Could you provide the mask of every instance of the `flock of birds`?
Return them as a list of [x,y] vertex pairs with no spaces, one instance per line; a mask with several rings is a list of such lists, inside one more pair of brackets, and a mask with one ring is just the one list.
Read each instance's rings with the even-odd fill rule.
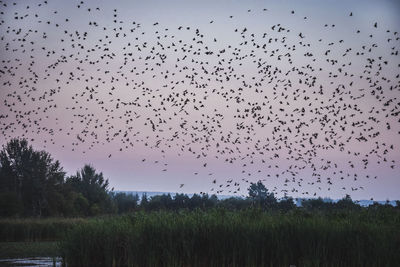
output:
[[[83,20],[76,23],[61,10],[51,10],[48,1],[22,2],[0,1],[0,45],[1,57],[0,68],[1,96],[0,129],[5,142],[14,137],[25,137],[32,141],[38,139],[45,144],[59,145],[63,148],[85,153],[100,146],[110,145],[115,150],[104,157],[112,157],[121,151],[134,151],[139,146],[158,153],[166,159],[171,152],[181,157],[194,157],[199,163],[199,168],[193,175],[210,178],[210,192],[218,194],[242,194],[250,182],[280,179],[282,186],[272,188],[272,192],[316,197],[318,190],[329,190],[342,180],[353,180],[354,186],[343,185],[342,189],[345,193],[362,189],[365,181],[378,177],[368,174],[362,176],[361,171],[371,165],[394,169],[399,141],[400,85],[399,32],[385,29],[372,20],[367,32],[352,28],[352,36],[344,35],[343,39],[332,40],[330,34],[339,29],[335,24],[313,25],[308,17],[298,16],[296,10],[288,10],[288,16],[296,16],[304,23],[304,32],[279,23],[262,22],[262,27],[253,29],[245,26],[225,29],[229,37],[214,36],[212,31],[206,31],[184,23],[175,27],[161,21],[146,25],[120,16],[119,8],[108,10],[79,1],[73,7]],[[241,172],[224,180],[207,171],[208,165],[220,162],[241,167]],[[318,38],[308,33],[307,28],[318,27],[326,29],[325,38]],[[168,171],[168,163],[156,162],[162,172]],[[222,17],[207,21],[208,26],[214,27]],[[257,10],[259,16],[268,16],[269,9]],[[224,20],[238,23],[235,15],[229,15]],[[354,11],[343,16],[353,18],[358,14]],[[244,10],[250,17],[255,10]],[[302,171],[310,177],[304,178]]]

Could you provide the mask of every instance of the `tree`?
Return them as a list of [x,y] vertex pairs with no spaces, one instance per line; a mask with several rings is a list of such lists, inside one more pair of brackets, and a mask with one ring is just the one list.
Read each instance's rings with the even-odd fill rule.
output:
[[163,194],[161,195],[156,195],[151,197],[147,205],[147,209],[150,210],[156,210],[167,209],[171,209],[173,205],[172,204],[173,201],[170,194]]
[[140,205],[140,206],[142,209],[146,209],[148,205],[149,201],[148,200],[147,194],[145,193],[143,193],[141,198]]
[[256,182],[258,183],[251,183],[250,187],[248,188],[249,196],[248,198],[252,201],[253,206],[263,207],[266,208],[270,208],[274,206],[277,202],[277,200],[274,195],[273,193],[269,193],[267,188],[265,186],[261,181]]
[[189,209],[193,210],[197,208],[201,208],[202,200],[201,196],[197,194],[193,194],[189,201],[188,205],[189,207]]
[[203,194],[202,196],[203,204],[203,208],[206,209],[211,208],[216,206],[218,202],[218,199],[216,195],[212,195],[210,196],[207,194]]
[[279,209],[286,212],[290,210],[292,210],[296,208],[296,206],[294,202],[293,198],[286,195],[285,195],[283,199],[280,200],[277,204]]
[[15,192],[7,191],[9,192],[6,192],[0,193],[0,217],[7,217],[16,216],[23,211],[23,206],[22,201]]
[[[109,183],[108,179],[104,178],[102,173],[97,173],[94,167],[90,165],[86,164],[80,171],[77,171],[76,175],[71,176],[66,179],[66,184],[74,191],[82,194],[82,195],[87,201],[89,205],[89,215],[96,215],[100,213],[109,213],[113,211],[114,207],[110,196],[108,187]],[[82,198],[80,201],[82,202]]]
[[326,202],[320,197],[318,198],[304,199],[301,201],[301,205],[304,209],[312,211],[315,210],[324,210],[332,207],[332,203],[328,202]]
[[19,212],[25,215],[31,216],[54,215],[55,210],[52,203],[58,203],[61,196],[62,186],[64,182],[65,173],[60,165],[59,161],[54,161],[48,152],[35,150],[29,145],[26,139],[22,139],[14,138],[6,144],[0,152],[0,193],[10,192],[14,193],[22,204]]
[[361,207],[352,201],[350,194],[349,196],[347,193],[345,197],[344,197],[335,204],[335,207],[340,209],[347,210],[359,209]]
[[244,199],[243,199],[239,197],[232,197],[221,200],[219,200],[218,205],[220,207],[230,210],[238,210],[245,209],[249,207],[250,207],[251,202],[250,198]]
[[137,208],[139,199],[139,195],[136,193],[135,195],[127,193],[119,192],[120,193],[112,194],[112,196],[113,200],[117,206],[118,213],[124,213],[133,211]]
[[181,193],[182,194],[177,193],[174,197],[173,207],[177,210],[178,209],[188,208],[189,203],[190,199],[188,196],[188,195]]

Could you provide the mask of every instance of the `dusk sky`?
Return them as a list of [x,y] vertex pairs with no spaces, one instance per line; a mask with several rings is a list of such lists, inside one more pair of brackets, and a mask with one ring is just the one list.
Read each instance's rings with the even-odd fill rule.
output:
[[46,150],[61,163],[67,173],[72,175],[87,162],[103,173],[115,190],[198,193],[203,192],[227,195],[246,195],[250,183],[260,180],[279,196],[340,198],[349,193],[354,199],[400,199],[399,161],[400,157],[400,7],[398,0],[322,1],[317,0],[295,1],[155,1],[47,1],[0,1],[0,146],[15,137],[27,138],[34,148]]

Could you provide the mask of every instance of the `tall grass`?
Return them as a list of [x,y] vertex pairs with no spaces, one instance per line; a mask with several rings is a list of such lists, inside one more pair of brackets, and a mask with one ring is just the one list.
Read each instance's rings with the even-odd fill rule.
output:
[[310,214],[306,216],[302,213],[274,214],[257,211],[232,212],[221,210],[211,210],[209,211],[181,212],[167,212],[137,213],[120,217],[91,220],[87,223],[78,225],[69,232],[61,244],[62,255],[67,265],[72,266],[239,266],[287,266],[291,265],[302,266],[396,266],[400,261],[400,227],[397,213],[394,220],[386,223],[358,215],[346,214],[342,216],[329,217]]
[[32,219],[0,219],[0,242],[7,242],[24,241],[28,242],[35,241],[57,241],[61,240],[65,233],[71,229],[75,226],[83,223],[87,221],[87,219],[76,219],[56,218],[36,219],[30,218]]
[[[58,242],[44,242],[0,242],[0,259],[13,259],[18,258],[39,257],[58,257],[60,254],[59,249]],[[3,266],[0,261],[0,266]]]

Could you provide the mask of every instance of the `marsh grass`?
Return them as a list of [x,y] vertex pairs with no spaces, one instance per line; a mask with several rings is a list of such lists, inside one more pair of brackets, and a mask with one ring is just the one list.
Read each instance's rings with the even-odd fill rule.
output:
[[291,213],[286,214],[261,212],[256,210],[242,211],[208,210],[210,211],[178,212],[163,211],[146,213],[140,212],[119,217],[90,220],[88,223],[76,225],[65,237],[59,246],[65,262],[71,266],[239,266],[287,266],[291,265],[302,266],[396,266],[400,261],[400,231],[397,214],[390,220],[381,220],[367,214],[359,214],[345,213],[340,216],[325,216],[317,214]]
[[0,242],[0,259],[13,259],[18,258],[39,257],[56,257],[60,255],[59,246],[59,242]]
[[69,218],[48,218],[42,219],[30,218],[25,219],[0,219],[0,242],[10,242],[23,241],[27,242],[44,241],[58,241],[62,239],[65,233],[71,229],[75,226],[79,224],[85,223],[88,219]]

